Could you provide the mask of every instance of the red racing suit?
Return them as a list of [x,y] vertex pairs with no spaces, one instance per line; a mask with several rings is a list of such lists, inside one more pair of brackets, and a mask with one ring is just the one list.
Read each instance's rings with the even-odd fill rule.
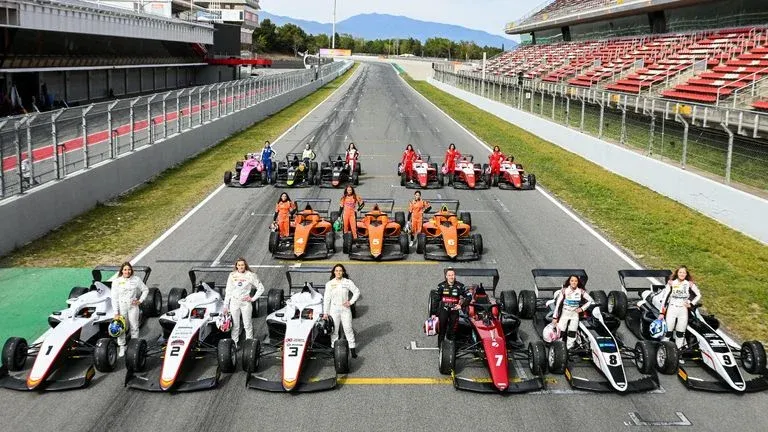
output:
[[501,151],[494,151],[489,157],[489,162],[491,173],[491,175],[499,175],[501,168],[501,164],[506,158]]

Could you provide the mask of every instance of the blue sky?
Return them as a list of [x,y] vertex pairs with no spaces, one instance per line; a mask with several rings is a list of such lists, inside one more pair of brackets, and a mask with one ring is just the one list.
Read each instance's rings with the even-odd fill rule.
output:
[[[378,13],[407,16],[414,19],[460,25],[469,28],[483,30],[493,34],[504,35],[503,29],[507,22],[516,20],[544,1],[496,0],[337,0],[337,22],[360,13]],[[261,9],[273,14],[327,23],[332,21],[333,0],[260,0]]]

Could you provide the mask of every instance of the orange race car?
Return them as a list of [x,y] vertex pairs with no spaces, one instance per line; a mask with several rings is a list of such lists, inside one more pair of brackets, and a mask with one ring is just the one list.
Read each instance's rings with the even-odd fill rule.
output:
[[424,254],[425,259],[432,260],[446,260],[461,261],[478,260],[483,252],[482,236],[478,233],[471,234],[471,215],[467,212],[458,213],[459,200],[430,200],[433,209],[439,209],[425,214],[421,232],[417,237],[417,253]]
[[362,211],[363,217],[357,220],[357,239],[354,239],[351,233],[345,233],[343,237],[343,252],[349,254],[350,259],[363,260],[395,260],[404,259],[409,252],[409,241],[408,236],[405,232],[405,216],[403,211],[394,212],[394,199],[365,199],[365,206]]
[[290,232],[288,236],[281,237],[278,231],[271,232],[268,247],[274,258],[285,259],[326,259],[335,252],[335,234],[330,220],[334,220],[333,215],[328,214],[331,203],[331,199],[298,199],[294,201],[299,211],[292,216],[290,223]]

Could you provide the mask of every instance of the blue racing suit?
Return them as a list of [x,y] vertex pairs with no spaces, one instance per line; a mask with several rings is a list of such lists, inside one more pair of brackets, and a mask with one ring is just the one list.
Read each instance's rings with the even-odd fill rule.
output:
[[272,158],[275,154],[275,150],[272,150],[271,146],[267,146],[262,150],[261,157],[262,162],[266,171],[267,179],[268,182],[271,182],[272,176]]

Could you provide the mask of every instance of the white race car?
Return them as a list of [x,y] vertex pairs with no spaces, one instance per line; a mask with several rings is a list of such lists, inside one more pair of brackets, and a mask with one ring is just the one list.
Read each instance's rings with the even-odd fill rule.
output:
[[[0,370],[0,386],[16,390],[62,390],[86,387],[95,375],[95,371],[108,372],[114,370],[117,360],[117,340],[109,336],[108,327],[115,314],[111,301],[110,281],[102,282],[102,274],[117,274],[120,266],[99,266],[92,271],[93,281],[91,287],[75,287],[70,291],[67,309],[51,313],[48,318],[50,328],[30,346],[24,338],[12,337],[5,342],[2,353],[3,366]],[[151,289],[140,309],[142,324],[148,316],[158,316],[162,308],[162,295],[156,287]],[[134,273],[143,274],[144,283],[148,280],[151,271],[149,267],[134,266]],[[29,370],[28,359],[34,359]]]
[[[345,374],[349,372],[349,348],[346,339],[339,339],[334,348],[330,348],[330,335],[333,330],[333,323],[331,319],[320,319],[323,312],[323,296],[310,280],[296,284],[292,284],[292,276],[312,274],[322,275],[325,280],[331,272],[330,268],[301,267],[286,271],[289,287],[289,299],[285,302],[283,290],[271,289],[268,294],[268,311],[267,322],[269,339],[262,348],[261,340],[255,339],[246,340],[243,345],[243,369],[247,374],[246,384],[249,388],[275,392],[312,392],[333,389],[337,384],[336,376],[330,378],[313,380],[299,380],[309,358],[333,358],[336,374]],[[282,372],[281,381],[271,381],[255,374],[258,370],[261,357],[276,355],[280,355],[282,362]]]
[[[188,295],[186,290],[181,288],[171,288],[168,299],[168,312],[161,316],[159,320],[164,336],[150,346],[145,339],[132,340],[128,343],[126,354],[126,371],[125,386],[147,391],[192,391],[208,389],[217,386],[221,373],[234,373],[236,362],[236,347],[229,334],[219,330],[216,320],[223,312],[223,293],[225,285],[217,285],[213,282],[197,283],[197,272],[229,274],[232,268],[194,268],[188,272],[194,292]],[[189,380],[181,379],[186,375],[198,376],[204,373],[206,365],[213,366],[213,361],[193,366],[188,361],[215,359],[215,372],[212,376]],[[161,366],[159,372],[156,366]]]

